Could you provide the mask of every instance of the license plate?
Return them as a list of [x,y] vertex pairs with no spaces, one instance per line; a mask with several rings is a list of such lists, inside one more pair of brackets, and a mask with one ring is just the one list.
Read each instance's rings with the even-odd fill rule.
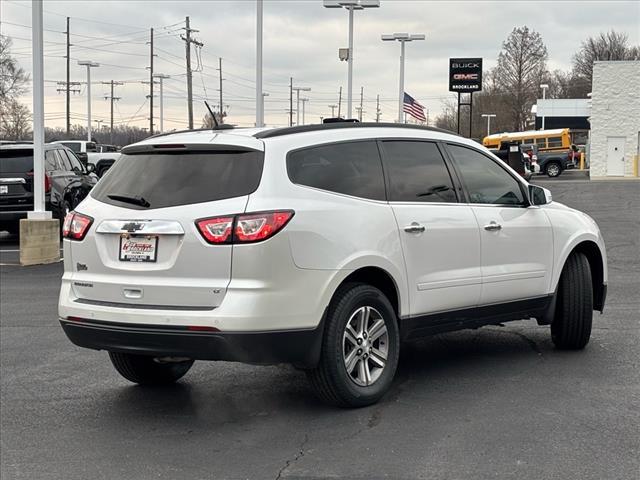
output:
[[139,236],[135,237],[120,237],[120,245],[119,260],[121,261],[136,262],[156,262],[158,242],[158,237],[146,237]]
[[0,185],[0,194],[8,194],[8,186],[6,185]]

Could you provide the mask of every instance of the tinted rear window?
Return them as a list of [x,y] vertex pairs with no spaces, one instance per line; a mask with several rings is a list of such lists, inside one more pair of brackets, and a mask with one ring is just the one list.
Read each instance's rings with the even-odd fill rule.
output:
[[375,141],[359,141],[332,144],[307,148],[290,153],[287,159],[287,168],[289,177],[293,183],[367,199],[384,200],[385,196],[384,180],[379,152]]
[[33,170],[33,149],[8,149],[6,150],[0,150],[0,173],[25,173]]
[[[255,191],[259,184],[263,167],[263,153],[254,151],[236,151],[200,152],[191,153],[122,155],[114,165],[91,192],[91,196],[102,202],[134,209],[160,208],[206,202],[247,195]],[[111,199],[109,195],[132,196],[141,197],[150,205],[146,207]]]

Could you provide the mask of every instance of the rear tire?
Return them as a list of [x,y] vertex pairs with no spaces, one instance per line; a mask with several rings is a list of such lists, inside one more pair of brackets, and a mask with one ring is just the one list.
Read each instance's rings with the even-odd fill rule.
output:
[[400,336],[395,311],[386,296],[378,289],[368,285],[351,283],[341,287],[336,293],[329,307],[327,314],[320,361],[316,368],[306,371],[311,385],[318,396],[327,403],[342,407],[363,407],[377,402],[390,388],[397,368],[400,344]]
[[560,164],[557,162],[553,161],[548,163],[545,168],[545,172],[548,176],[553,178],[558,176],[562,173],[562,169]]
[[132,382],[144,385],[163,385],[170,384],[175,382],[187,373],[195,361],[191,360],[181,362],[163,363],[158,363],[154,358],[150,356],[113,352],[109,352],[109,356],[113,365],[120,375]]
[[589,342],[592,326],[593,304],[592,280],[589,262],[584,254],[579,252],[574,252],[569,256],[562,272],[558,288],[555,317],[551,325],[552,340],[556,347],[560,349],[574,350],[583,349]]

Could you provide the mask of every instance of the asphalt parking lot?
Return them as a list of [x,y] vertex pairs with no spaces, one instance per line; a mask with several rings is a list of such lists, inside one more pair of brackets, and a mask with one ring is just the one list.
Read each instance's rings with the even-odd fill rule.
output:
[[0,382],[1,479],[307,479],[330,478],[359,479],[640,479],[640,194],[640,181],[575,181],[560,177],[556,179],[537,178],[535,182],[551,189],[554,199],[585,211],[597,220],[607,243],[609,262],[609,295],[604,315],[596,315],[591,342],[583,352],[563,352],[553,349],[548,328],[528,321],[436,336],[404,348],[394,390],[377,405],[359,410],[338,410],[319,404],[308,387],[304,375],[288,366],[258,367],[228,363],[197,363],[188,375],[174,387],[150,389],[130,385],[113,370],[105,353],[79,349],[68,342],[57,322],[56,309],[62,264],[24,268],[13,265],[18,259],[16,239],[0,237]]

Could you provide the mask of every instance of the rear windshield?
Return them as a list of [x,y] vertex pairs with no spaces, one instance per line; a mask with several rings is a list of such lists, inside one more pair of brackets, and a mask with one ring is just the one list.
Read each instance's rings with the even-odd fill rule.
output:
[[33,170],[33,149],[10,149],[4,150],[4,149],[0,151],[0,173],[25,173]]
[[[92,191],[90,196],[104,203],[135,209],[160,208],[213,201],[247,195],[255,191],[259,184],[263,167],[263,153],[255,151],[234,151],[200,152],[188,153],[122,155]],[[122,197],[135,198],[130,201],[123,201]]]

